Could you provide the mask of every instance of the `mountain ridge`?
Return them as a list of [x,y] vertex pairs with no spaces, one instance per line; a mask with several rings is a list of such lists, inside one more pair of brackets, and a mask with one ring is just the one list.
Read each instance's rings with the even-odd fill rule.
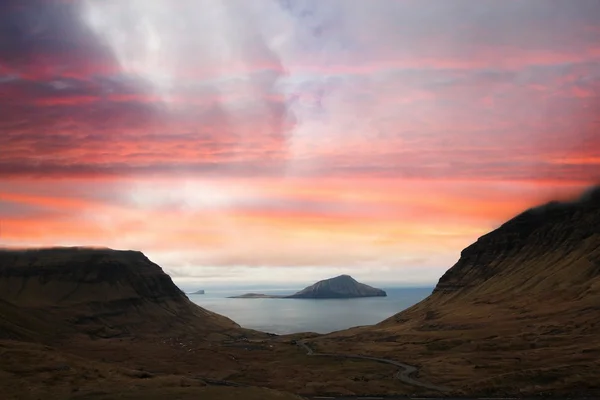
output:
[[367,354],[401,360],[413,360],[426,380],[439,385],[453,387],[457,396],[514,397],[536,395],[542,392],[554,396],[600,395],[600,321],[600,188],[594,187],[576,200],[564,202],[552,202],[524,211],[477,240],[462,251],[459,260],[443,274],[431,295],[413,306],[373,326],[353,328],[312,339],[315,347],[331,353]]
[[[598,212],[600,205],[600,186],[587,191],[576,200],[563,202],[554,201],[527,210],[504,223],[500,227],[477,239],[477,241],[463,250],[459,261],[440,278],[433,292],[450,291],[469,286],[474,286],[502,272],[498,269],[503,259],[517,257],[523,262],[542,255],[550,248],[560,247],[564,254],[568,254],[576,250],[577,246],[589,240],[597,242],[595,235],[600,235]],[[477,268],[478,265],[488,265],[488,268]],[[464,278],[470,278],[471,282],[465,282]],[[590,251],[594,249],[583,250]]]
[[79,331],[93,336],[106,337],[133,334],[137,332],[153,333],[179,329],[185,331],[199,329],[203,331],[235,329],[241,328],[232,321],[193,304],[159,266],[148,259],[143,253],[136,251],[125,251],[102,248],[63,247],[21,250],[0,250],[0,300],[4,305],[3,309],[16,308],[43,321],[50,321],[62,331]]

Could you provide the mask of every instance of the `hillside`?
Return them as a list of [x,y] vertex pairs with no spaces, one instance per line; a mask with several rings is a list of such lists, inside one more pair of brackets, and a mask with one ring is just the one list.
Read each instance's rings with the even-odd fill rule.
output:
[[2,359],[0,366],[0,386],[2,390],[1,400],[62,400],[67,399],[90,400],[103,400],[122,399],[134,400],[165,399],[194,400],[198,399],[209,400],[243,399],[254,400],[302,400],[297,396],[267,389],[252,387],[228,387],[212,385],[201,379],[188,375],[172,373],[153,373],[119,363],[113,363],[84,358],[46,346],[27,342],[6,341],[0,340],[0,352]]
[[348,275],[341,275],[333,278],[320,281],[286,298],[311,298],[315,299],[334,298],[349,298],[386,296],[386,292],[380,289],[375,288],[358,282]]
[[[210,358],[210,362],[195,367],[195,373],[211,378],[230,368],[231,362],[228,355],[205,350],[221,340],[252,334],[225,317],[210,312],[191,303],[162,270],[139,252],[80,248],[55,248],[36,250],[0,250],[0,354],[3,361],[0,365],[0,386],[11,389],[3,393],[3,399],[114,398],[114,392],[125,398],[226,398],[234,395],[253,398],[280,398],[283,394],[251,389],[208,388],[206,380],[189,376],[191,357]],[[189,352],[190,337],[198,342],[197,349],[193,354]]]
[[459,261],[441,277],[432,295],[418,304],[372,327],[359,328],[333,334],[316,341],[320,347],[331,351],[393,355],[399,360],[412,360],[422,366],[421,375],[433,382],[453,387],[460,394],[524,395],[543,392],[563,395],[569,393],[600,393],[600,279],[600,189],[594,189],[576,201],[564,203],[554,202],[527,211],[515,217],[462,251]]
[[[52,325],[52,334],[45,332],[46,339],[57,334],[68,334],[74,331],[87,334],[93,337],[116,337],[134,334],[155,334],[167,331],[180,331],[209,332],[233,330],[240,328],[233,321],[196,306],[173,283],[160,267],[149,260],[140,252],[103,249],[66,248],[15,251],[0,250],[0,323],[4,322],[2,335],[21,337],[30,326],[34,334],[39,332],[39,326]],[[19,313],[22,317],[18,323],[7,316]]]
[[600,202],[600,189],[588,193],[578,201],[565,203],[553,202],[527,211],[510,220],[494,231],[480,238],[473,244],[462,251],[459,261],[441,277],[433,293],[448,294],[458,291],[464,294],[483,293],[496,296],[512,296],[516,293],[546,297],[549,293],[553,299],[559,293],[583,295],[589,291],[596,293],[598,288],[594,283],[600,276],[600,218],[599,214]]

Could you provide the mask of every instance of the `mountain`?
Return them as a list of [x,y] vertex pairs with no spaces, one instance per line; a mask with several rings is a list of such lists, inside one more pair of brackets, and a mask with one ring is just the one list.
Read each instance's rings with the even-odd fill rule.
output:
[[412,307],[374,326],[353,329],[328,335],[315,341],[329,352],[384,355],[402,360],[411,360],[421,367],[420,377],[441,385],[453,387],[459,395],[502,395],[521,396],[544,393],[562,396],[569,394],[600,394],[600,302],[600,188],[594,188],[576,200],[568,202],[552,202],[521,213],[463,250],[457,263],[442,276],[431,296]]
[[[295,395],[254,387],[234,387],[223,379],[238,372],[237,379],[242,379],[240,372],[248,364],[254,363],[253,371],[272,357],[270,349],[263,342],[269,335],[241,328],[229,319],[206,310],[192,303],[161,269],[140,252],[82,248],[53,248],[36,250],[0,250],[0,377],[1,399],[111,399],[115,398],[132,399],[170,398],[189,399],[300,399]],[[250,340],[256,341],[252,358],[241,364]]]
[[442,276],[433,293],[449,295],[457,291],[463,294],[487,293],[487,294],[512,296],[517,292],[540,296],[550,295],[553,299],[558,292],[579,292],[578,295],[593,289],[590,284],[600,276],[600,258],[598,253],[600,245],[600,188],[588,192],[577,201],[569,202],[552,202],[526,211],[507,222],[492,232],[479,238],[476,242],[462,251],[459,261]]
[[201,295],[205,294],[205,290],[200,289],[195,292],[189,294],[196,295]]
[[337,298],[377,297],[387,295],[385,291],[363,284],[358,282],[348,275],[340,275],[340,276],[320,281],[286,298],[310,298],[314,299]]
[[[134,334],[155,334],[163,332],[213,332],[239,329],[238,325],[226,318],[206,310],[192,303],[161,268],[146,258],[141,252],[83,248],[53,248],[34,250],[0,250],[0,324],[2,336],[19,337],[28,336],[27,330],[35,337],[41,326],[51,326],[52,336],[77,332],[94,337],[115,337]],[[15,315],[20,315],[19,320],[15,322]]]
[[287,296],[279,295],[271,295],[256,293],[247,293],[242,295],[229,297],[231,298],[252,299],[262,298],[293,299],[323,299],[346,298],[375,297],[383,297],[387,296],[386,292],[380,289],[375,288],[358,282],[348,275],[340,275],[340,276],[320,281],[292,295]]

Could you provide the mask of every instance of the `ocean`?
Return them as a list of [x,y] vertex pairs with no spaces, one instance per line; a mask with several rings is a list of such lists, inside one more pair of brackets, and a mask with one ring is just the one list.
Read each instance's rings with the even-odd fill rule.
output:
[[420,288],[383,288],[387,293],[388,297],[375,297],[351,299],[325,299],[321,300],[305,299],[231,299],[226,297],[252,292],[273,295],[289,295],[295,293],[295,290],[267,289],[206,290],[206,294],[202,295],[187,294],[191,301],[206,309],[228,317],[243,327],[278,334],[287,334],[303,332],[314,332],[323,334],[358,326],[375,324],[419,302],[432,293],[434,287]]

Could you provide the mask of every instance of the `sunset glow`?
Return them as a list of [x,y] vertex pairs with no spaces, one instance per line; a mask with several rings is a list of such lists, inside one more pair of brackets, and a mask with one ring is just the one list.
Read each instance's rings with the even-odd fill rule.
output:
[[141,250],[176,279],[209,282],[309,282],[344,272],[366,282],[432,283],[457,260],[462,249],[515,214],[546,200],[567,198],[600,181],[600,4],[594,0],[505,2],[494,0],[411,1],[292,0],[98,0],[9,2],[0,5],[0,246],[89,245]]

